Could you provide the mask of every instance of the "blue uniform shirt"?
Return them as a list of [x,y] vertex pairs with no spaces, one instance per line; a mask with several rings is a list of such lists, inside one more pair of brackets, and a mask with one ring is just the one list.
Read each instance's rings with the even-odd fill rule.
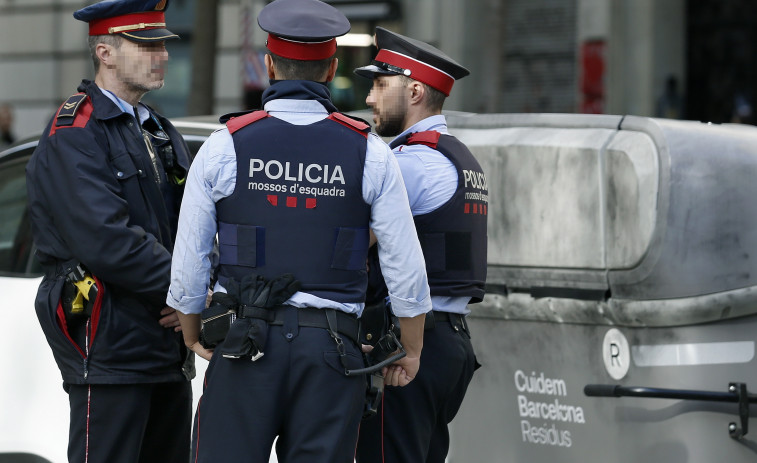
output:
[[[211,266],[210,258],[217,229],[215,203],[231,194],[235,189],[237,164],[232,136],[225,127],[213,133],[200,149],[189,171],[179,219],[179,227],[173,256],[171,282],[166,304],[186,314],[200,313],[204,309]],[[372,133],[368,138],[362,191],[364,200],[372,206],[370,226],[380,243],[380,259],[395,314],[402,317],[412,317],[432,310],[422,251],[417,239],[411,212],[407,204],[407,195],[397,163],[388,146]],[[313,100],[278,99],[267,102],[264,109],[271,115],[293,124],[311,124],[327,117],[328,113],[321,104]],[[320,298],[298,291],[286,303],[299,307],[332,308],[360,315],[364,307],[363,303],[342,303]]]
[[[446,156],[426,145],[417,144],[415,145],[399,145],[394,150],[405,184],[411,209],[413,216],[425,214],[437,209],[451,199],[458,185],[458,178],[457,171],[453,164]],[[466,308],[469,298],[465,297],[431,296],[433,310],[465,314],[471,312]],[[395,138],[400,138],[410,133],[420,132],[433,130],[443,134],[448,134],[446,119],[443,115],[435,115],[421,120],[400,134]]]

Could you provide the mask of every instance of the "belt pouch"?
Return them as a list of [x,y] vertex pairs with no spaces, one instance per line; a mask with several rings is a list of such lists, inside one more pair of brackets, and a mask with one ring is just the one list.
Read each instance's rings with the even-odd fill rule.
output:
[[202,327],[200,335],[200,343],[207,349],[213,349],[225,339],[232,325],[236,319],[237,308],[238,304],[234,298],[224,293],[214,293],[212,297],[211,304],[201,313]]

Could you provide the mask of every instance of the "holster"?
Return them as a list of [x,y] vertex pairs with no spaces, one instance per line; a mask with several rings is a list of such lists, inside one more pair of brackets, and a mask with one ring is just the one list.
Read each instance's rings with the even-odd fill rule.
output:
[[93,276],[80,264],[75,264],[71,266],[71,271],[67,273],[61,296],[61,305],[68,321],[74,321],[78,319],[85,319],[91,316],[99,289]]
[[[371,353],[369,365],[378,363],[386,358],[397,349],[397,343],[394,341],[399,340],[401,335],[399,321],[397,317],[391,312],[391,305],[388,298],[366,305],[361,317],[360,336],[360,342],[371,346],[374,348]],[[387,348],[392,350],[387,352]]]
[[[373,346],[371,352],[363,354],[366,365],[373,366],[385,360],[393,353],[402,347],[399,342],[400,331],[399,320],[393,314],[388,299],[383,299],[377,302],[367,304],[361,317],[361,329],[360,333],[361,343]],[[383,395],[384,387],[384,378],[380,369],[368,375],[367,379],[366,400],[364,405],[363,418],[367,418],[376,415],[379,404]]]
[[363,344],[372,345],[373,349],[366,359],[369,366],[377,364],[388,358],[394,352],[401,347],[399,340],[401,336],[399,320],[391,310],[391,304],[380,268],[377,246],[373,245],[369,251],[367,262],[369,270],[369,281],[366,293],[366,303],[361,318],[361,324],[360,339]]
[[366,398],[362,418],[364,419],[372,417],[377,414],[378,407],[383,397],[384,387],[384,378],[380,370],[376,372],[368,375],[366,394]]

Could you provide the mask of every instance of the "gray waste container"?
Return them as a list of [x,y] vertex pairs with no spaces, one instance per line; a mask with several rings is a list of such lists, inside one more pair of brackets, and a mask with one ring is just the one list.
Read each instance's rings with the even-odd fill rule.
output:
[[738,394],[728,392],[730,382],[757,390],[757,363],[754,358],[757,315],[757,127],[632,117],[547,114],[449,114],[450,131],[469,146],[484,168],[489,188],[489,261],[486,298],[482,304],[470,306],[473,340],[482,368],[477,372],[453,428],[449,462],[757,462],[757,419],[748,419],[751,431],[737,440],[728,431],[742,429],[738,403],[639,397],[596,397],[584,395],[585,385],[598,384],[715,392],[736,400]]

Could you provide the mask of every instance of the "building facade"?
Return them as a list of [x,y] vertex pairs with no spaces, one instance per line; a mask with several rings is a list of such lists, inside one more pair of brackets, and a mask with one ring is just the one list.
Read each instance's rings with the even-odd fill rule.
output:
[[[369,34],[377,24],[428,42],[440,48],[471,70],[471,75],[458,82],[444,109],[472,112],[585,112],[655,116],[667,82],[673,78],[683,101],[693,111],[690,118],[725,122],[736,113],[731,101],[745,101],[750,109],[755,79],[717,74],[725,69],[737,76],[740,69],[757,69],[747,52],[752,49],[738,41],[750,41],[755,20],[744,19],[733,33],[733,18],[748,17],[738,12],[755,9],[745,0],[368,0],[328,0],[351,18],[353,34]],[[40,131],[56,107],[73,92],[82,77],[92,77],[93,69],[86,45],[86,27],[72,18],[73,11],[92,2],[77,0],[0,0],[0,103],[12,103],[16,114],[15,130],[20,137]],[[213,114],[253,108],[266,81],[260,60],[266,38],[254,20],[267,0],[219,0],[215,54],[206,61],[215,69],[212,97]],[[167,44],[171,57],[167,70],[165,88],[148,95],[148,101],[170,117],[187,115],[188,102],[192,96],[192,46],[198,34],[194,12],[197,0],[172,0],[167,16],[171,28],[183,37]],[[340,71],[331,88],[334,98],[343,110],[361,110],[371,83],[352,75],[352,69],[369,61],[376,49],[366,43],[340,47]],[[716,45],[708,45],[701,37],[702,32],[723,36]],[[708,63],[718,63],[718,70],[708,70]],[[717,109],[711,100],[725,102]]]

